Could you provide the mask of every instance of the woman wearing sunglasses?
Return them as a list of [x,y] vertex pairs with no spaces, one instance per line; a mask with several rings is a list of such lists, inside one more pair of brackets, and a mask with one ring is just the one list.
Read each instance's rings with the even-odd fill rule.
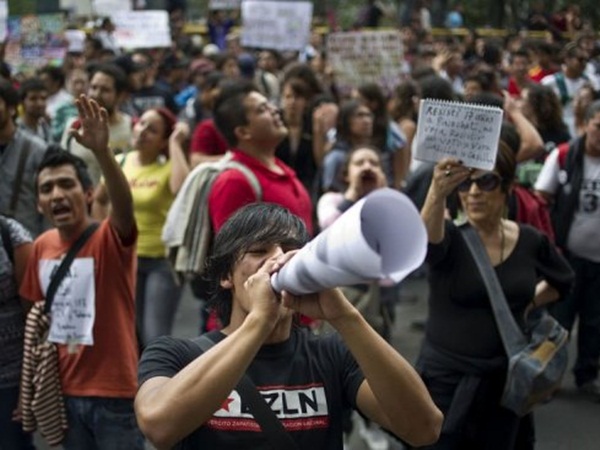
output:
[[515,175],[515,154],[501,141],[494,171],[468,169],[457,160],[447,159],[436,164],[430,188],[421,214],[427,228],[429,244],[427,259],[430,267],[429,279],[430,285],[429,312],[425,338],[417,366],[436,404],[446,415],[440,441],[430,449],[484,449],[492,450],[533,449],[535,440],[532,414],[521,418],[500,405],[507,367],[507,360],[483,280],[457,225],[446,219],[446,201],[451,194],[457,192],[465,224],[477,231],[493,265],[515,319],[524,330],[528,312],[556,300],[569,289],[573,275],[571,269],[546,236],[535,229],[506,219],[507,202]]

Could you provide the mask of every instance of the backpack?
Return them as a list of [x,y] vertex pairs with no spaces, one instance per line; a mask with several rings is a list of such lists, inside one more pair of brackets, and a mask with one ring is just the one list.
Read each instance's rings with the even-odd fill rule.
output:
[[251,185],[258,202],[262,200],[262,188],[255,174],[244,164],[232,160],[234,154],[228,151],[219,161],[203,163],[199,165],[188,175],[169,210],[162,234],[162,239],[167,249],[167,256],[179,282],[188,281],[196,299],[206,299],[206,284],[203,279],[205,264],[210,252],[214,235],[209,213],[208,200],[213,184],[220,173],[227,170],[234,169],[240,171]]
[[573,217],[579,205],[579,192],[582,184],[583,174],[584,139],[578,138],[570,142],[559,145],[557,159],[559,167],[559,179],[560,187],[555,196],[551,212],[552,221],[555,232],[556,242],[559,247],[564,248],[566,244],[567,237],[569,232]]

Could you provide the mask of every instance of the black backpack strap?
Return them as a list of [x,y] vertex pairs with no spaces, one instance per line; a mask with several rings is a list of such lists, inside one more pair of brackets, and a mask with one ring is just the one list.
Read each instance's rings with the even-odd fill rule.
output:
[[93,223],[86,228],[86,229],[77,239],[72,245],[56,271],[52,277],[45,296],[44,314],[48,314],[50,311],[54,296],[60,284],[64,278],[77,254],[79,251],[100,225],[97,223]]
[[[298,446],[284,427],[279,419],[272,410],[261,395],[252,381],[247,375],[244,375],[237,384],[236,388],[238,392],[250,408],[254,417],[264,433],[268,436],[272,447],[275,450],[287,449],[288,450],[297,450]],[[195,343],[205,352],[216,344],[206,334],[191,340]]]
[[22,184],[25,167],[27,161],[31,152],[31,143],[29,139],[25,139],[23,147],[20,149],[13,186],[11,198],[7,215],[14,218],[18,204],[18,201]]
[[11,235],[11,231],[8,222],[4,216],[0,216],[0,235],[2,242],[4,248],[12,264],[14,264],[14,248],[12,242]]

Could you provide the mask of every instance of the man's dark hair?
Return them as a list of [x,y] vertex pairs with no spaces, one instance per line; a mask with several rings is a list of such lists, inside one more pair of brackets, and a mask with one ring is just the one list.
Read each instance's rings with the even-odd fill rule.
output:
[[22,103],[30,92],[38,92],[47,90],[45,84],[38,78],[28,78],[22,82],[19,88],[19,98]]
[[520,57],[527,58],[525,59],[530,60],[530,53],[524,48],[520,48],[520,49],[513,51],[510,55],[510,63],[513,63],[515,58]]
[[94,185],[88,171],[87,165],[82,159],[75,155],[62,149],[59,145],[53,144],[48,146],[44,156],[38,167],[35,175],[36,197],[38,190],[39,175],[44,168],[53,168],[65,165],[69,165],[73,166],[84,191],[94,188]]
[[19,103],[19,96],[18,92],[8,80],[0,78],[0,97],[5,103],[7,107],[12,107],[16,108]]
[[599,113],[600,113],[600,100],[595,100],[595,101],[591,103],[588,107],[586,111],[585,117],[585,121],[586,123],[590,121],[592,119]]
[[232,274],[237,261],[255,245],[281,245],[284,250],[299,249],[309,241],[309,234],[302,220],[287,209],[279,205],[268,203],[252,203],[237,210],[225,223],[215,237],[211,255],[208,260],[205,275],[211,294],[210,304],[215,307],[218,316],[224,327],[229,324],[232,308],[232,291],[221,287],[220,282]]
[[499,108],[503,108],[504,99],[500,95],[490,92],[484,91],[480,93],[473,96],[467,103],[478,104],[489,106],[497,107]]
[[66,79],[65,73],[62,68],[55,66],[48,65],[43,67],[38,70],[37,75],[40,76],[44,74],[48,75],[51,79],[57,83],[62,87],[64,87]]
[[421,88],[422,98],[427,99],[425,98],[450,101],[456,100],[456,95],[450,82],[447,80],[437,75],[431,75],[419,80],[419,83]]
[[221,91],[215,100],[213,111],[213,119],[216,126],[231,147],[235,147],[239,143],[235,132],[236,127],[247,125],[247,112],[244,103],[245,98],[252,92],[259,92],[257,86],[253,83],[249,81],[241,81],[237,80],[232,82],[223,83]]
[[102,64],[94,65],[90,68],[90,82],[95,73],[101,73],[108,76],[112,78],[114,82],[114,86],[118,95],[129,90],[129,82],[126,73],[120,67],[115,64],[111,63]]

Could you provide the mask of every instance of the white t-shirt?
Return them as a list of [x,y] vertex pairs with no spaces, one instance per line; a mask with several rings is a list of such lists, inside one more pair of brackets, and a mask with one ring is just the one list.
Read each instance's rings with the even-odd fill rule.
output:
[[[600,157],[592,157],[584,154],[584,172],[582,185],[579,198],[579,206],[574,215],[567,240],[567,249],[575,255],[596,262],[600,262]],[[535,184],[535,189],[555,195],[559,188],[561,178],[567,175],[560,169],[558,161],[558,151],[556,148],[547,158]]]

